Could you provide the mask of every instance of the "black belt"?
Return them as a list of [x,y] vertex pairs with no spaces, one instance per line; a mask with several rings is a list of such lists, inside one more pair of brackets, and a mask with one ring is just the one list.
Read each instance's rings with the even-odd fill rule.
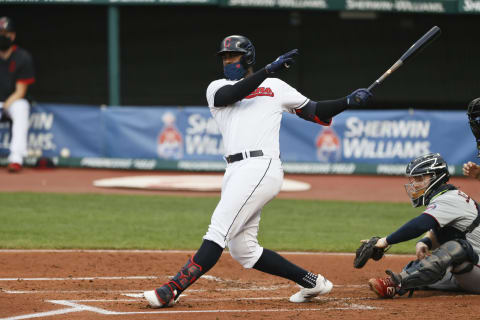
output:
[[[234,162],[239,161],[244,159],[244,154],[242,153],[236,153],[238,154],[233,154],[225,157],[226,160],[229,164]],[[257,157],[262,156],[264,155],[262,150],[253,150],[255,151],[248,151],[249,157]]]

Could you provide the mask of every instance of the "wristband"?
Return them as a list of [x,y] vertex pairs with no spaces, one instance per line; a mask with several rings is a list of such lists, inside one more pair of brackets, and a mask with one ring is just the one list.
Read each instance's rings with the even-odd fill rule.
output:
[[431,250],[433,243],[432,245],[432,240],[430,238],[426,237],[425,237],[421,239],[416,243],[421,242],[427,245],[430,251],[430,248]]

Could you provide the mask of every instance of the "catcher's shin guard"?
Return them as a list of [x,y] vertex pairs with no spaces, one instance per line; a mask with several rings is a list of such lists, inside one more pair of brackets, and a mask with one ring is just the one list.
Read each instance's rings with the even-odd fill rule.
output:
[[[398,283],[402,289],[409,289],[432,284],[442,279],[449,267],[453,266],[455,273],[465,273],[472,269],[474,264],[478,263],[478,255],[474,252],[472,247],[468,241],[460,239],[445,242],[437,249],[433,251],[431,255],[405,269],[401,273],[397,274],[392,273],[390,274],[394,281]],[[455,270],[457,266],[461,266],[461,270]],[[464,262],[469,262],[465,266]]]

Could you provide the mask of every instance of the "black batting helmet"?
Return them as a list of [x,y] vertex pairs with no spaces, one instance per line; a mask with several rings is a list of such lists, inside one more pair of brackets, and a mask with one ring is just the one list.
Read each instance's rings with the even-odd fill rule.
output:
[[13,23],[11,19],[5,16],[1,17],[0,18],[0,31],[3,30],[10,32],[15,32],[14,24]]
[[220,49],[216,54],[220,55],[226,52],[238,52],[243,53],[242,59],[247,67],[251,66],[255,64],[255,49],[251,41],[247,38],[243,36],[239,35],[232,35],[223,39],[220,45]]
[[428,183],[421,185],[412,180],[411,180],[409,184],[405,184],[406,191],[410,198],[414,207],[417,207],[421,205],[427,205],[429,201],[427,200],[430,194],[440,186],[448,181],[450,176],[447,163],[441,156],[439,153],[431,153],[416,158],[407,165],[406,172],[407,177],[410,178],[427,175],[432,175]]
[[480,156],[480,98],[476,98],[470,102],[467,109],[467,113],[469,121],[469,124],[473,134],[475,136],[477,144],[478,156],[479,158]]

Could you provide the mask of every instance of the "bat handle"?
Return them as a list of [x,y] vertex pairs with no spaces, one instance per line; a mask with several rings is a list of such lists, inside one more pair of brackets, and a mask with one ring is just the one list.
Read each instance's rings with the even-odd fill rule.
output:
[[368,87],[369,92],[370,91],[373,90],[376,86],[382,82],[392,73],[400,67],[403,63],[404,62],[400,59],[399,59],[379,78]]
[[371,92],[380,82],[377,80],[371,84],[368,88],[368,92],[369,91]]

